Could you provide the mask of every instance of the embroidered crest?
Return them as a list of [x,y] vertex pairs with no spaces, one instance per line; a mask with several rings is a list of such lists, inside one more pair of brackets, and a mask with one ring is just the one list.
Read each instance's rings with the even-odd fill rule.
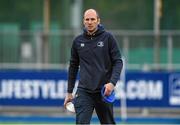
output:
[[83,47],[86,45],[83,43],[81,43],[80,46]]
[[104,45],[103,41],[99,41],[97,44],[98,47],[103,47]]

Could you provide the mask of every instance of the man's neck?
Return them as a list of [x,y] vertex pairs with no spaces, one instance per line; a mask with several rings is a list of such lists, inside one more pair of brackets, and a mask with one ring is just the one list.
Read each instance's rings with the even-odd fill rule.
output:
[[88,30],[88,35],[90,35],[94,34],[97,30],[98,29],[97,27],[94,31],[90,32]]

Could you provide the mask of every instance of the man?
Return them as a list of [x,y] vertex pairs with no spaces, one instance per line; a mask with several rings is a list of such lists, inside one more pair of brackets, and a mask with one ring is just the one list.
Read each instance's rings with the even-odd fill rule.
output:
[[[83,21],[84,26],[84,30],[83,34],[79,35],[74,39],[71,51],[71,56],[69,69],[68,84],[68,92],[64,102],[64,105],[73,100],[74,101],[76,116],[76,124],[90,124],[91,119],[94,108],[96,112],[101,124],[115,124],[113,113],[113,104],[105,102],[102,98],[101,91],[102,87],[105,87],[104,95],[109,96],[114,89],[121,72],[122,66],[122,62],[121,57],[116,41],[112,35],[108,31],[107,33],[100,23],[100,18],[96,10],[92,9],[85,10]],[[79,69],[80,65],[80,77],[78,86],[76,94],[74,99],[73,98],[72,93],[75,83],[77,73]]]

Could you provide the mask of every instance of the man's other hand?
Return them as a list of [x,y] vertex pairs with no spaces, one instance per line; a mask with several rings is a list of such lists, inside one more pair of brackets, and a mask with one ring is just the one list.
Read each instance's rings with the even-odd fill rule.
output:
[[67,93],[64,101],[64,106],[65,108],[67,103],[72,101],[73,100],[73,96],[72,93]]
[[105,96],[109,96],[114,89],[114,85],[112,83],[108,83],[106,84],[105,85],[105,89],[104,94]]

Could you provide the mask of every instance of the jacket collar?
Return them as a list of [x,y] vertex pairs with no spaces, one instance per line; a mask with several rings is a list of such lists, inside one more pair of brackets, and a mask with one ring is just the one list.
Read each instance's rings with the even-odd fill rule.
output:
[[105,31],[105,30],[102,24],[100,24],[97,26],[97,30],[92,34],[89,34],[86,28],[83,29],[83,35],[87,37],[93,37],[91,36],[95,37],[99,35]]

